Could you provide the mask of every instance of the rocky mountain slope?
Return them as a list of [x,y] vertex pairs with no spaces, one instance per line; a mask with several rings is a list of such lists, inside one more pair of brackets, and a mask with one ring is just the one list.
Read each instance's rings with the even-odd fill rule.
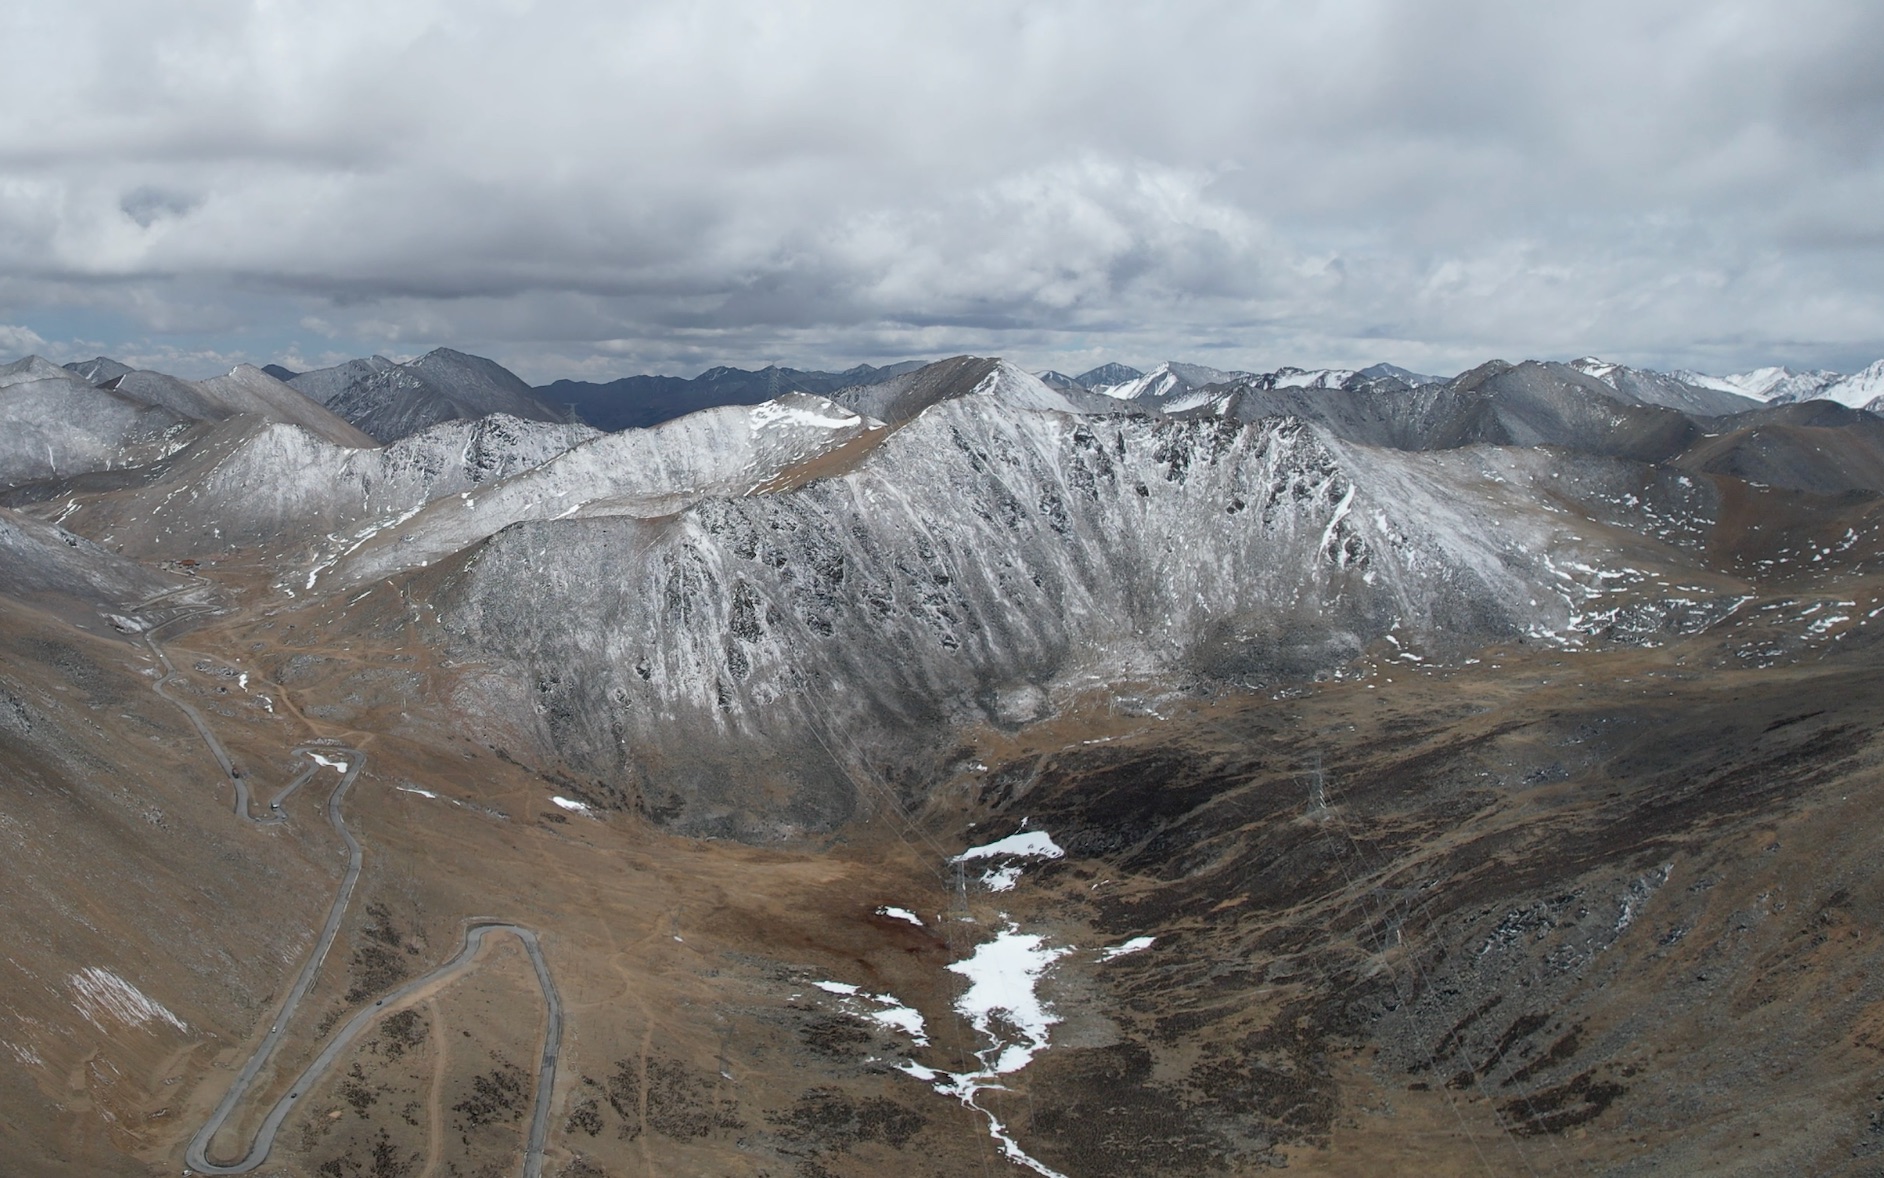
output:
[[341,365],[300,374],[292,379],[291,386],[384,444],[446,421],[471,420],[497,413],[525,420],[562,423],[567,415],[541,401],[524,381],[490,360],[442,348],[407,363],[397,363],[380,356],[348,361]]
[[4,406],[7,428],[0,432],[0,486],[17,484],[150,461],[179,447],[193,420],[172,409],[94,387],[90,382],[34,356],[0,367],[0,405]]
[[62,518],[124,551],[145,558],[242,549],[261,551],[292,585],[397,518],[409,516],[435,497],[462,493],[540,464],[597,434],[586,426],[535,422],[495,415],[473,421],[451,420],[374,449],[340,445],[298,426],[243,416],[221,424],[178,452],[116,479],[109,489],[72,499]]
[[[1455,655],[1492,640],[1573,636],[1600,584],[1570,570],[1600,559],[1610,541],[1513,500],[1476,455],[1458,462],[1354,451],[1298,423],[1079,418],[966,395],[933,405],[848,472],[786,494],[707,501],[658,522],[559,520],[510,528],[433,574],[425,593],[445,634],[501,667],[475,703],[493,716],[538,717],[526,730],[535,744],[638,795],[651,812],[683,830],[744,837],[832,828],[860,802],[818,743],[838,731],[918,789],[917,762],[936,759],[961,723],[1019,724],[1044,718],[1089,684],[1179,676],[1264,684],[1329,674],[1390,634],[1409,648]],[[733,766],[761,736],[801,784],[785,805],[754,806]]]

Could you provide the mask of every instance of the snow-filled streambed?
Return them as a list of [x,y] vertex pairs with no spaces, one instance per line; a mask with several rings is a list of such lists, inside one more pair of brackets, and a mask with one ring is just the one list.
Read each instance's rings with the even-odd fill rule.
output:
[[[945,967],[968,983],[952,1004],[954,1012],[972,1027],[981,1045],[973,1052],[978,1067],[964,1072],[941,1071],[910,1059],[899,1063],[899,1070],[986,1117],[990,1134],[1010,1161],[1050,1178],[1066,1177],[1026,1152],[998,1117],[977,1100],[982,1091],[1005,1089],[1004,1078],[1020,1071],[1050,1045],[1051,1029],[1062,1020],[1039,988],[1056,964],[1080,951],[1072,945],[1056,944],[1045,934],[1025,931],[1003,914],[1003,927],[966,957]],[[1025,860],[1062,858],[1065,852],[1046,831],[1026,829],[951,857],[950,864],[988,863],[992,868],[981,878],[990,891],[1013,889]],[[846,983],[818,982],[817,988],[860,1004],[860,1012],[882,1025],[905,1030],[917,1047],[929,1043],[919,1014],[888,995],[874,995]],[[1151,947],[1152,937],[1136,937],[1119,945],[1098,950],[1090,958],[1099,965]],[[921,925],[914,913],[885,906],[877,912]],[[913,1020],[908,1028],[897,1025],[901,1018]]]
[[1050,1028],[1061,1020],[1037,990],[1044,973],[1056,962],[1074,951],[1071,947],[1053,946],[1040,934],[1022,932],[1011,924],[967,958],[947,968],[969,980],[968,990],[955,1000],[954,1010],[970,1023],[987,1045],[975,1052],[980,1069],[959,1073],[940,1071],[906,1060],[900,1070],[984,1115],[991,1135],[1009,1159],[1049,1178],[1066,1177],[1027,1154],[995,1115],[977,1102],[979,1092],[1004,1087],[1002,1076],[1024,1069],[1034,1056],[1049,1045]]

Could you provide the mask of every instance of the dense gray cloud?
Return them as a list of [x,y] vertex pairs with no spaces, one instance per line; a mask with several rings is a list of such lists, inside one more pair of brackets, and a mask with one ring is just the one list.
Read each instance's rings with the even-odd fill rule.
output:
[[1393,362],[1446,371],[1490,357],[1581,355],[1721,371],[1778,361],[1849,368],[1884,354],[1884,74],[1884,7],[1850,2],[1525,5],[1485,2],[887,4],[539,3],[163,3],[74,0],[0,12],[10,100],[0,104],[0,349],[105,350],[179,370],[282,357],[309,363],[374,349],[400,355],[445,342],[501,358],[533,378],[767,362],[821,365],[974,349],[1061,368],[1178,356],[1224,365]]

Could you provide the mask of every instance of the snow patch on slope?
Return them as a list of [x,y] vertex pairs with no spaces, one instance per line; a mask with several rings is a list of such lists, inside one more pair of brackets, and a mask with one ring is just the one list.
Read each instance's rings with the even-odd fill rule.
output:
[[86,968],[70,976],[67,981],[75,996],[75,1006],[85,1018],[101,1031],[110,1031],[102,1020],[109,1019],[116,1023],[137,1027],[160,1022],[179,1032],[188,1032],[188,1025],[162,1005],[141,992],[138,988],[110,970],[95,966]]
[[950,859],[950,863],[961,863],[982,859],[1006,856],[1057,859],[1063,857],[1064,852],[1045,831],[1022,831],[991,843],[969,849]]
[[1007,892],[1015,887],[1022,873],[1021,864],[1010,860],[1032,858],[1055,859],[1063,857],[1064,852],[1044,831],[1022,831],[992,843],[970,849],[950,859],[949,863],[958,864],[981,860],[1009,860],[983,873],[979,881],[990,892]]

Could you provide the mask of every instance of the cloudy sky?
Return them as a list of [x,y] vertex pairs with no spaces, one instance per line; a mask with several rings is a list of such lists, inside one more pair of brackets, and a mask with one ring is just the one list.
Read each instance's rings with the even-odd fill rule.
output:
[[930,3],[684,2],[65,0],[0,6],[7,100],[0,104],[0,357],[36,350],[62,361],[101,352],[194,377],[245,359],[307,365],[373,352],[405,357],[444,344],[496,357],[529,378],[695,372],[714,363],[827,367],[973,351],[1074,372],[1110,358],[1147,366],[1170,356],[1234,368],[1389,362],[1446,374],[1488,358],[1599,356],[1724,373],[1771,362],[1851,370],[1884,354],[1884,7],[1869,0],[1515,3],[1504,0]]

